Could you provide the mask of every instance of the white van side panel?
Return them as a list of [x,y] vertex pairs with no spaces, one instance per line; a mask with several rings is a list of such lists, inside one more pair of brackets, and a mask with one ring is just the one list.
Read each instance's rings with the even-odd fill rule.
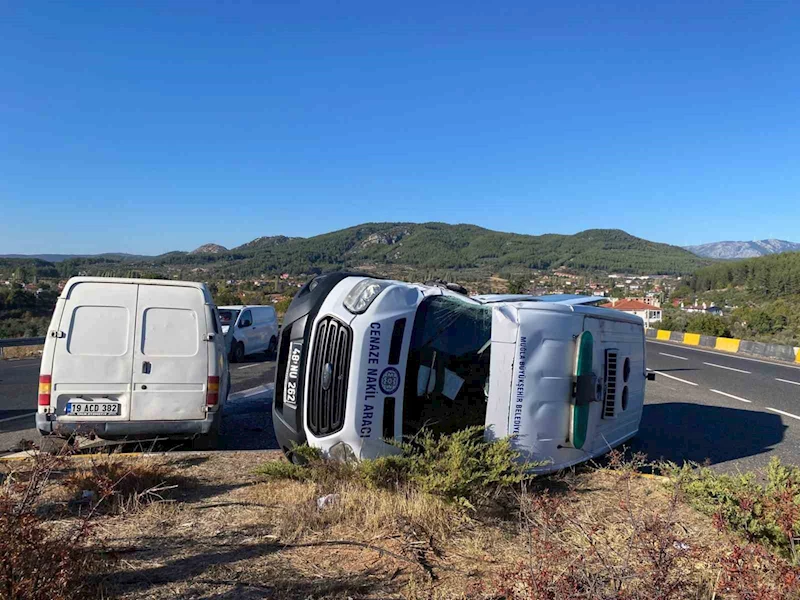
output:
[[208,343],[206,339],[205,299],[201,290],[193,287],[172,287],[153,285],[140,285],[136,319],[133,360],[131,420],[180,420],[204,418],[208,370]]
[[[131,375],[136,314],[137,284],[82,282],[72,286],[67,297],[62,299],[63,307],[56,330],[61,337],[47,339],[54,342],[51,403],[60,419],[67,422],[77,418],[63,415],[69,398],[78,397],[85,399],[119,401],[121,410],[118,416],[102,418],[109,421],[129,419]],[[76,419],[85,420],[85,416]]]
[[[220,307],[220,309],[231,308],[240,311],[235,324],[232,324],[227,337],[229,342],[233,339],[243,344],[245,349],[245,356],[265,351],[269,348],[272,337],[277,342],[278,333],[277,318],[274,308],[269,306],[246,306],[237,307]],[[251,326],[243,328],[239,326],[243,317],[248,311],[252,321]]]

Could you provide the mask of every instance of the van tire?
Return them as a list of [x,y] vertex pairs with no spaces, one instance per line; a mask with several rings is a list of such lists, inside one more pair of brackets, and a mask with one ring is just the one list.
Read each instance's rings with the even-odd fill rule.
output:
[[270,340],[269,345],[267,351],[268,356],[270,357],[274,357],[276,350],[277,344],[277,340],[275,336],[273,336]]
[[201,451],[214,450],[218,448],[219,444],[220,430],[221,412],[218,410],[216,414],[211,428],[208,433],[193,438],[191,443],[192,449]]
[[231,350],[230,362],[235,363],[241,362],[244,358],[245,354],[245,350],[243,342],[235,342]]

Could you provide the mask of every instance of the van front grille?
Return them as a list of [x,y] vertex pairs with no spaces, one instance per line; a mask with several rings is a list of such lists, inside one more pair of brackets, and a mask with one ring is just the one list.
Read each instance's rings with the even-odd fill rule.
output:
[[347,396],[347,389],[352,347],[352,331],[347,325],[333,317],[329,316],[322,319],[317,325],[310,365],[309,389],[307,395],[307,418],[309,430],[316,436],[330,435],[342,429],[344,421]]

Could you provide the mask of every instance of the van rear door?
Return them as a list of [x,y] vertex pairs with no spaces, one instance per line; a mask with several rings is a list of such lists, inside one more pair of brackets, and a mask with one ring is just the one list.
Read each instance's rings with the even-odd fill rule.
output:
[[594,372],[602,385],[597,404],[592,403],[588,433],[586,451],[592,451],[588,440],[594,439],[595,447],[615,446],[623,438],[628,437],[638,430],[644,394],[644,378],[641,374],[645,373],[642,326],[623,321],[587,317],[584,322],[584,330],[592,333],[594,341]]
[[[103,421],[127,420],[129,416],[131,373],[136,315],[137,284],[82,282],[74,285],[68,292],[57,330],[49,333],[55,337],[52,374],[52,395],[59,421],[84,420],[84,416],[93,416],[92,410],[82,414],[84,408],[103,408]],[[79,405],[82,410],[66,414],[68,401],[73,409]]]
[[133,360],[132,395],[130,419],[137,421],[161,421],[201,419],[205,417],[206,391],[208,372],[208,345],[206,341],[205,300],[201,290],[194,287],[140,284],[136,314],[136,325]]

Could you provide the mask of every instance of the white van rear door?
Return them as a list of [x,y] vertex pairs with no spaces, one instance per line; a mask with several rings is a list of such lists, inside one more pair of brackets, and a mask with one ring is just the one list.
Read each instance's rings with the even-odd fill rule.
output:
[[140,284],[138,297],[133,364],[133,387],[130,419],[137,421],[159,421],[203,419],[205,414],[208,369],[205,312],[205,301],[202,290],[192,287],[164,286]]
[[[102,417],[102,421],[127,420],[129,415],[131,378],[136,310],[137,284],[82,282],[70,288],[57,330],[50,334],[56,336],[52,372],[52,391],[59,420],[92,420],[85,417]],[[71,405],[67,415],[67,404]]]
[[583,450],[590,451],[616,445],[637,431],[641,415],[644,393],[644,376],[645,371],[642,326],[631,323],[590,317],[584,320],[584,329],[592,333],[594,340],[594,354],[593,358],[594,372],[603,384],[599,402],[592,403],[586,444]]

